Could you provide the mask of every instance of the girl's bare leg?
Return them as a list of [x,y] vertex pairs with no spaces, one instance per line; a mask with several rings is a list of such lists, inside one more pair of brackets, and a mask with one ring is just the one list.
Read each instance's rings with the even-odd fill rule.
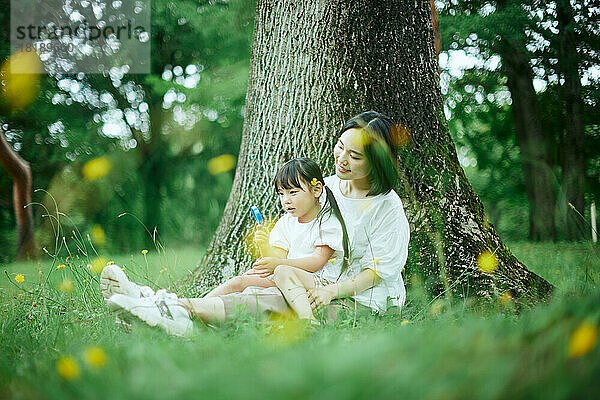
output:
[[218,297],[213,297],[211,298],[182,298],[178,299],[178,304],[187,310],[193,318],[195,317],[205,322],[221,322],[225,321],[225,309],[223,301]]
[[206,298],[241,292],[250,286],[263,287],[263,288],[274,287],[275,283],[269,279],[251,275],[243,275],[233,277],[217,287],[207,294],[204,298]]
[[285,265],[279,265],[274,272],[274,280],[277,286],[281,291],[292,309],[297,313],[298,317],[302,319],[315,320],[308,296],[308,290],[316,287],[313,274],[297,268]]

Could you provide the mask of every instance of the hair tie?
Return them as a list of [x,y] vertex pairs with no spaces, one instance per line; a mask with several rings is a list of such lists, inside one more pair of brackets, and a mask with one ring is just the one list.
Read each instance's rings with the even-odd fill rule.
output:
[[311,183],[312,186],[316,186],[318,181],[317,178],[313,178],[310,183]]

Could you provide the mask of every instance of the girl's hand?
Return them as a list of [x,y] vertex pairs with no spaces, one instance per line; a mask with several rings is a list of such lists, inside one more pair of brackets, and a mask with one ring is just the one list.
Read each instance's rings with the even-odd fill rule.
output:
[[273,274],[271,273],[273,272],[264,271],[266,270],[251,268],[253,269],[247,270],[244,274],[244,275],[248,275],[255,276],[261,278],[265,278]]
[[267,233],[259,224],[259,226],[255,232],[254,236],[254,240],[258,247],[261,248],[267,247],[269,243],[268,240],[269,238]]
[[308,292],[310,303],[312,309],[319,307],[327,306],[336,296],[336,290],[333,284],[325,287],[318,287],[313,289],[309,289]]
[[262,272],[268,272],[272,274],[274,270],[278,265],[282,264],[282,259],[274,257],[260,257],[253,265],[253,269]]

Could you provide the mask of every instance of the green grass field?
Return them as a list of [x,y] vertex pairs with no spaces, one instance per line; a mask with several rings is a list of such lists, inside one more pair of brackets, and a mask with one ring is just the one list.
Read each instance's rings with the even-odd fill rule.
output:
[[[600,266],[599,247],[586,243],[535,244],[524,242],[510,244],[515,253],[528,267],[558,287],[553,300],[517,314],[510,303],[478,305],[473,299],[467,302],[439,300],[431,304],[419,288],[408,287],[408,303],[402,314],[345,320],[307,332],[292,321],[257,321],[246,317],[213,329],[196,322],[195,332],[188,340],[168,336],[160,330],[136,323],[130,333],[115,324],[100,295],[95,274],[87,269],[88,259],[72,259],[72,267],[64,260],[2,265],[0,284],[0,399],[96,399],[237,398],[258,399],[273,398],[322,399],[353,398],[467,399],[534,398],[547,399],[600,398],[600,350],[596,342],[600,311]],[[201,251],[188,248],[146,254],[105,256],[104,263],[108,260],[124,265],[131,279],[157,287],[168,286],[186,274],[202,256]],[[23,283],[15,282],[18,275],[23,275]]]

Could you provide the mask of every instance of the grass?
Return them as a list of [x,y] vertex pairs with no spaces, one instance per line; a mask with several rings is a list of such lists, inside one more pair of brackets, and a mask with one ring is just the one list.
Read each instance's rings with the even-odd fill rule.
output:
[[[579,357],[569,357],[569,346],[574,331],[584,322],[597,327],[600,320],[600,291],[596,288],[600,277],[600,259],[589,244],[537,244],[522,242],[510,246],[518,257],[531,269],[555,285],[557,290],[553,300],[517,315],[510,305],[436,302],[430,306],[417,287],[408,288],[409,302],[402,315],[361,318],[354,327],[350,319],[308,332],[292,321],[259,321],[242,318],[215,329],[197,323],[192,338],[186,339],[171,338],[161,331],[137,323],[130,333],[115,325],[114,316],[104,307],[94,276],[84,266],[89,260],[75,260],[72,267],[59,270],[49,261],[41,262],[43,285],[39,285],[39,267],[37,263],[18,263],[1,266],[9,275],[0,280],[0,398],[63,399],[245,398],[250,399],[279,398],[401,398],[453,399],[542,398],[546,399],[597,398],[600,393],[600,351],[598,345]],[[164,286],[184,275],[201,258],[201,252],[192,248],[158,254],[111,256],[110,260],[126,265],[126,270],[135,280],[148,282],[153,286]],[[71,356],[80,374],[67,380],[57,372],[57,360]],[[107,363],[86,363],[86,355],[90,347],[101,348]],[[73,292],[68,293],[55,289],[65,278],[75,281]],[[25,282],[17,285],[14,279],[17,274],[24,274]]]

